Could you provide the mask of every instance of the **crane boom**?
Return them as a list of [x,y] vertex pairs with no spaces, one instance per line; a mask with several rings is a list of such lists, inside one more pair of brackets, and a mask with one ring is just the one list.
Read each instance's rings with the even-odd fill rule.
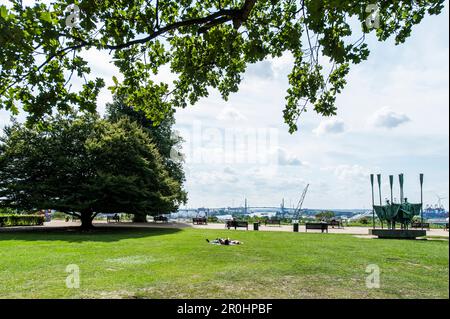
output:
[[300,212],[301,212],[302,206],[308,190],[309,186],[309,184],[308,183],[302,193],[301,197],[298,203],[297,207],[294,212],[295,219],[296,217],[297,219]]

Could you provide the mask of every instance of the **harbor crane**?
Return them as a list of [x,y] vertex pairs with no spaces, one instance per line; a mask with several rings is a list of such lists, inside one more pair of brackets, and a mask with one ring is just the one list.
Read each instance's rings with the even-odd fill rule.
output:
[[300,215],[304,200],[306,196],[309,186],[309,184],[307,184],[303,191],[299,201],[297,205],[297,207],[293,213],[294,217],[293,219],[298,220],[298,219]]

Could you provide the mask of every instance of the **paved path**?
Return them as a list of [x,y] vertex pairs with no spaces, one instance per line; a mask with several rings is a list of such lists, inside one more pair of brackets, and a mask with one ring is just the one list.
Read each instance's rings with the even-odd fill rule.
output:
[[[369,235],[369,227],[355,227],[333,228],[329,227],[329,233],[340,234]],[[259,230],[262,231],[279,231],[292,232],[293,230],[293,225],[272,226],[268,226],[260,225]],[[444,236],[449,237],[449,232],[442,229],[432,229],[426,232],[428,236]],[[195,228],[212,229],[225,229],[224,224],[209,224],[207,225],[191,225],[189,226]],[[300,224],[299,228],[299,232],[306,232],[305,226]],[[308,234],[310,232],[320,232],[320,230],[308,230]],[[252,225],[249,225],[249,230],[253,229]],[[242,229],[241,227],[237,229]]]
[[[171,228],[185,228],[208,229],[224,230],[225,228],[224,224],[213,223],[206,225],[194,225],[183,222],[157,223],[133,223],[129,222],[117,223],[106,223],[106,221],[97,221],[93,225],[100,227],[148,227],[152,228],[156,227]],[[81,224],[78,222],[67,222],[56,220],[44,224],[44,226],[22,227],[16,227],[0,228],[0,231],[7,231],[35,229],[43,230],[48,229],[66,227],[75,227]],[[369,227],[346,227],[339,229],[329,227],[329,233],[338,234],[369,235]],[[277,231],[292,232],[293,230],[292,225],[272,226],[267,226],[261,225],[259,228],[260,231]],[[449,237],[449,232],[442,229],[432,229],[426,232],[428,236],[438,236]],[[305,226],[299,225],[299,232],[306,233]],[[308,233],[321,233],[317,230],[309,230]],[[249,231],[254,231],[251,223],[249,226]]]

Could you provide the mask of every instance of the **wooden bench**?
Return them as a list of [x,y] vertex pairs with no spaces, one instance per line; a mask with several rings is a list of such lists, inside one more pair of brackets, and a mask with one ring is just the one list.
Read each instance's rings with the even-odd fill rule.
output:
[[161,222],[166,223],[168,222],[168,218],[164,216],[154,216],[154,222]]
[[332,227],[332,228],[336,227],[341,228],[343,228],[343,224],[342,221],[336,220],[332,220],[328,222],[328,225]]
[[248,229],[248,222],[244,221],[227,221],[225,225],[225,227],[229,229],[231,228],[235,228],[235,230],[239,227]]
[[415,229],[419,228],[422,229],[420,228],[428,229],[429,231],[430,227],[430,223],[413,222],[411,225],[411,228],[417,228]]
[[120,215],[116,214],[112,215],[107,215],[107,223],[109,223],[113,221],[114,222],[115,222],[119,223],[120,221]]
[[198,218],[193,218],[193,224],[200,225],[207,225],[207,218],[203,217],[196,217]]
[[326,223],[306,223],[305,225],[306,231],[307,233],[308,229],[313,230],[321,230],[322,232],[322,234],[325,230],[328,234],[328,224]]
[[269,219],[265,220],[265,226],[269,225],[267,224],[272,225],[277,225],[281,226],[281,220],[279,219]]

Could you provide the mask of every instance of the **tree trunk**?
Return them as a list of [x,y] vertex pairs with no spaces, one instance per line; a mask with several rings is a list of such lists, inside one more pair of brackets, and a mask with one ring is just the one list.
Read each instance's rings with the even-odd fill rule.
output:
[[88,230],[93,228],[92,219],[93,221],[93,214],[89,211],[83,211],[85,212],[81,212],[81,219],[80,217],[81,222],[81,226],[80,226],[82,230]]
[[132,220],[135,223],[146,223],[147,221],[147,215],[145,214],[134,214]]

